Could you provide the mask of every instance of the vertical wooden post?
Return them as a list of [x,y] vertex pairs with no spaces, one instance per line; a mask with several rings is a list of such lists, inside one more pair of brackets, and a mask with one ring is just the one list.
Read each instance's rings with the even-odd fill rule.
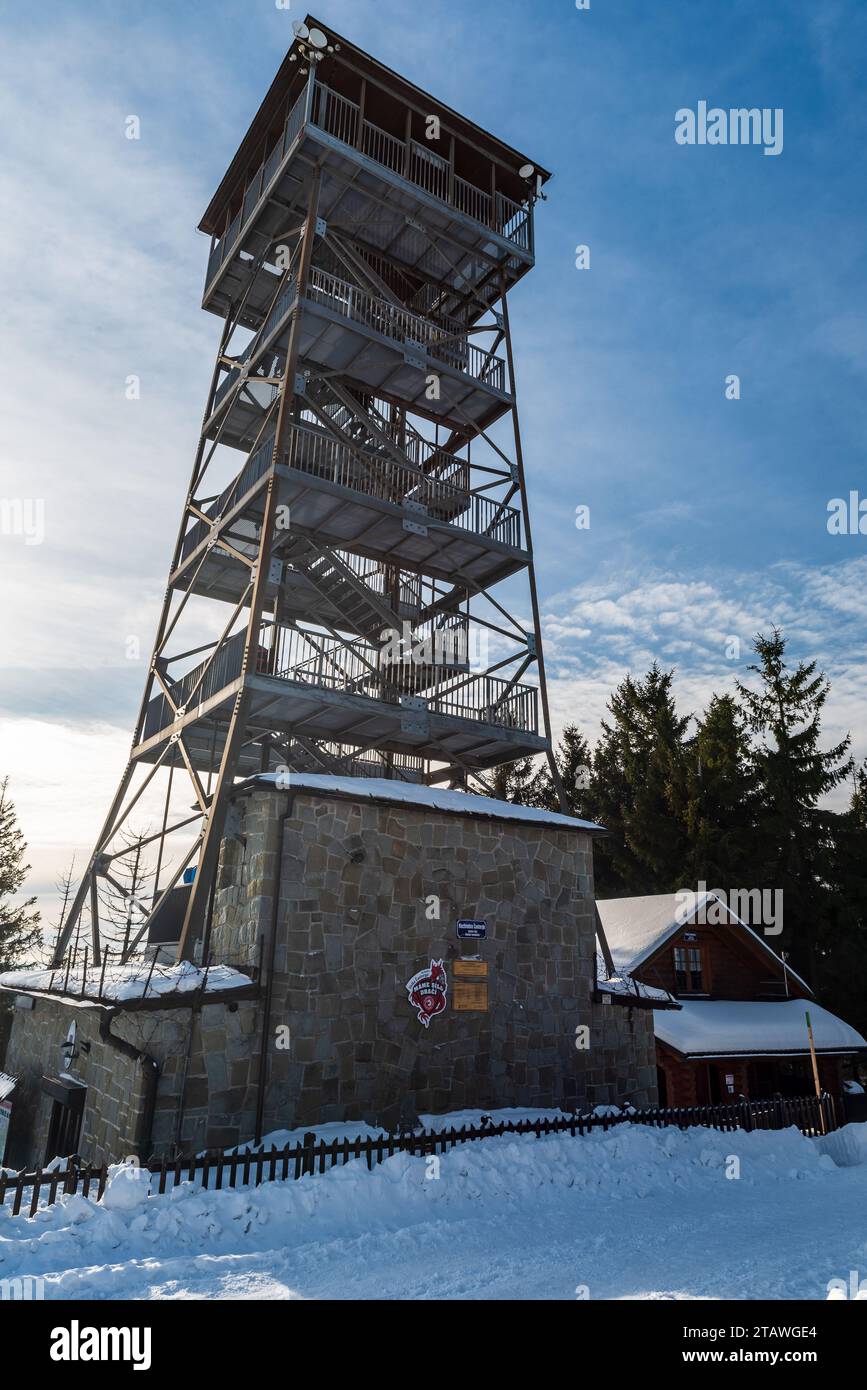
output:
[[808,1035],[813,1074],[822,1133],[826,1133],[824,1110],[822,1104],[822,1090],[820,1082],[815,1046],[809,1011],[805,1011],[805,1016]]

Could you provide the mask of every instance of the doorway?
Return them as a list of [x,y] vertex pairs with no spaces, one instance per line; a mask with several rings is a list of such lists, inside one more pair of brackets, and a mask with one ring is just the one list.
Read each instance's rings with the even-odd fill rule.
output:
[[78,1152],[86,1091],[86,1087],[77,1083],[59,1079],[43,1078],[43,1092],[51,1097],[52,1103],[49,1121],[45,1158],[46,1166],[53,1158],[66,1158]]

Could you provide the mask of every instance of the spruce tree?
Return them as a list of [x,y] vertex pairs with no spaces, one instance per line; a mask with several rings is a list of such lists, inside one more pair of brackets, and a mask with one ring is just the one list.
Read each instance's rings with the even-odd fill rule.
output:
[[809,979],[816,976],[820,942],[829,924],[828,885],[834,875],[834,839],[838,818],[819,803],[851,773],[848,736],[830,749],[820,747],[822,715],[830,685],[815,661],[790,665],[786,660],[787,641],[776,627],[769,635],[758,634],[754,644],[759,661],[748,669],[759,679],[757,690],[738,683],[738,693],[748,725],[758,741],[755,753],[759,790],[757,853],[763,884],[783,891],[784,931],[773,940],[774,949],[788,949],[793,967]]
[[642,681],[628,675],[612,694],[608,707],[612,719],[602,722],[602,736],[594,756],[590,803],[595,817],[611,834],[596,845],[596,877],[599,896],[630,896],[677,890],[681,885],[688,852],[685,831],[674,812],[677,786],[682,783],[688,718],[677,715],[672,691],[673,671],[663,671],[656,662]]
[[698,723],[684,762],[684,775],[678,787],[678,813],[685,828],[688,845],[683,886],[695,889],[700,882],[727,892],[733,887],[759,886],[755,835],[758,801],[756,774],[746,722],[733,695],[713,695]]
[[[565,727],[560,741],[555,750],[555,757],[567,802],[567,814],[583,819],[592,819],[592,753],[586,739],[574,723]],[[529,792],[533,799],[524,803],[558,812],[562,809],[547,761],[540,765]]]
[[[37,964],[41,942],[40,914],[34,911],[35,897],[15,902],[30,867],[24,860],[26,844],[18,825],[14,806],[8,795],[8,779],[4,778],[0,784],[0,972]],[[5,1057],[12,1020],[12,997],[6,993],[0,1000],[0,1057]]]
[[491,780],[492,795],[499,799],[522,805],[533,806],[539,805],[539,771],[534,758],[525,758],[509,764],[501,764],[492,772]]
[[35,964],[41,941],[40,914],[33,910],[36,899],[32,897],[18,902],[14,901],[31,867],[23,861],[27,848],[23,835],[18,827],[15,808],[8,794],[8,778],[4,778],[0,784],[0,972]]

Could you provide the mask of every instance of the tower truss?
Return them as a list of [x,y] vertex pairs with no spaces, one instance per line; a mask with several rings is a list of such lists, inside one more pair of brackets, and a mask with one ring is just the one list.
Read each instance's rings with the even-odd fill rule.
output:
[[[207,954],[209,907],[231,791],[238,779],[276,769],[391,778],[491,791],[490,773],[503,764],[544,752],[555,780],[509,315],[508,295],[534,262],[533,207],[548,174],[308,17],[201,224],[212,238],[202,307],[224,320],[205,412],[128,763],[55,949],[59,964],[88,912],[92,962],[99,965],[106,942],[100,926],[100,884],[128,899],[137,924],[115,947],[129,956],[188,876],[178,958]],[[144,900],[116,868],[134,846],[154,861],[155,884]]]

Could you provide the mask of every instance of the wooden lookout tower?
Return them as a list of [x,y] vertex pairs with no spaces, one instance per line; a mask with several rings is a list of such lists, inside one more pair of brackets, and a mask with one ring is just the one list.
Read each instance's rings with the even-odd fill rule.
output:
[[[491,769],[542,752],[553,762],[508,309],[508,294],[534,264],[534,207],[549,174],[308,15],[199,224],[211,240],[202,306],[223,322],[205,412],[129,761],[56,949],[61,962],[83,910],[91,914],[92,963],[100,963],[100,881],[135,898],[137,930],[123,945],[128,954],[187,878],[179,955],[190,959],[201,949],[230,793],[238,779],[278,768],[489,790]],[[115,863],[136,842],[156,863],[146,899],[122,883]],[[159,820],[142,835],[129,827],[160,788]]]

